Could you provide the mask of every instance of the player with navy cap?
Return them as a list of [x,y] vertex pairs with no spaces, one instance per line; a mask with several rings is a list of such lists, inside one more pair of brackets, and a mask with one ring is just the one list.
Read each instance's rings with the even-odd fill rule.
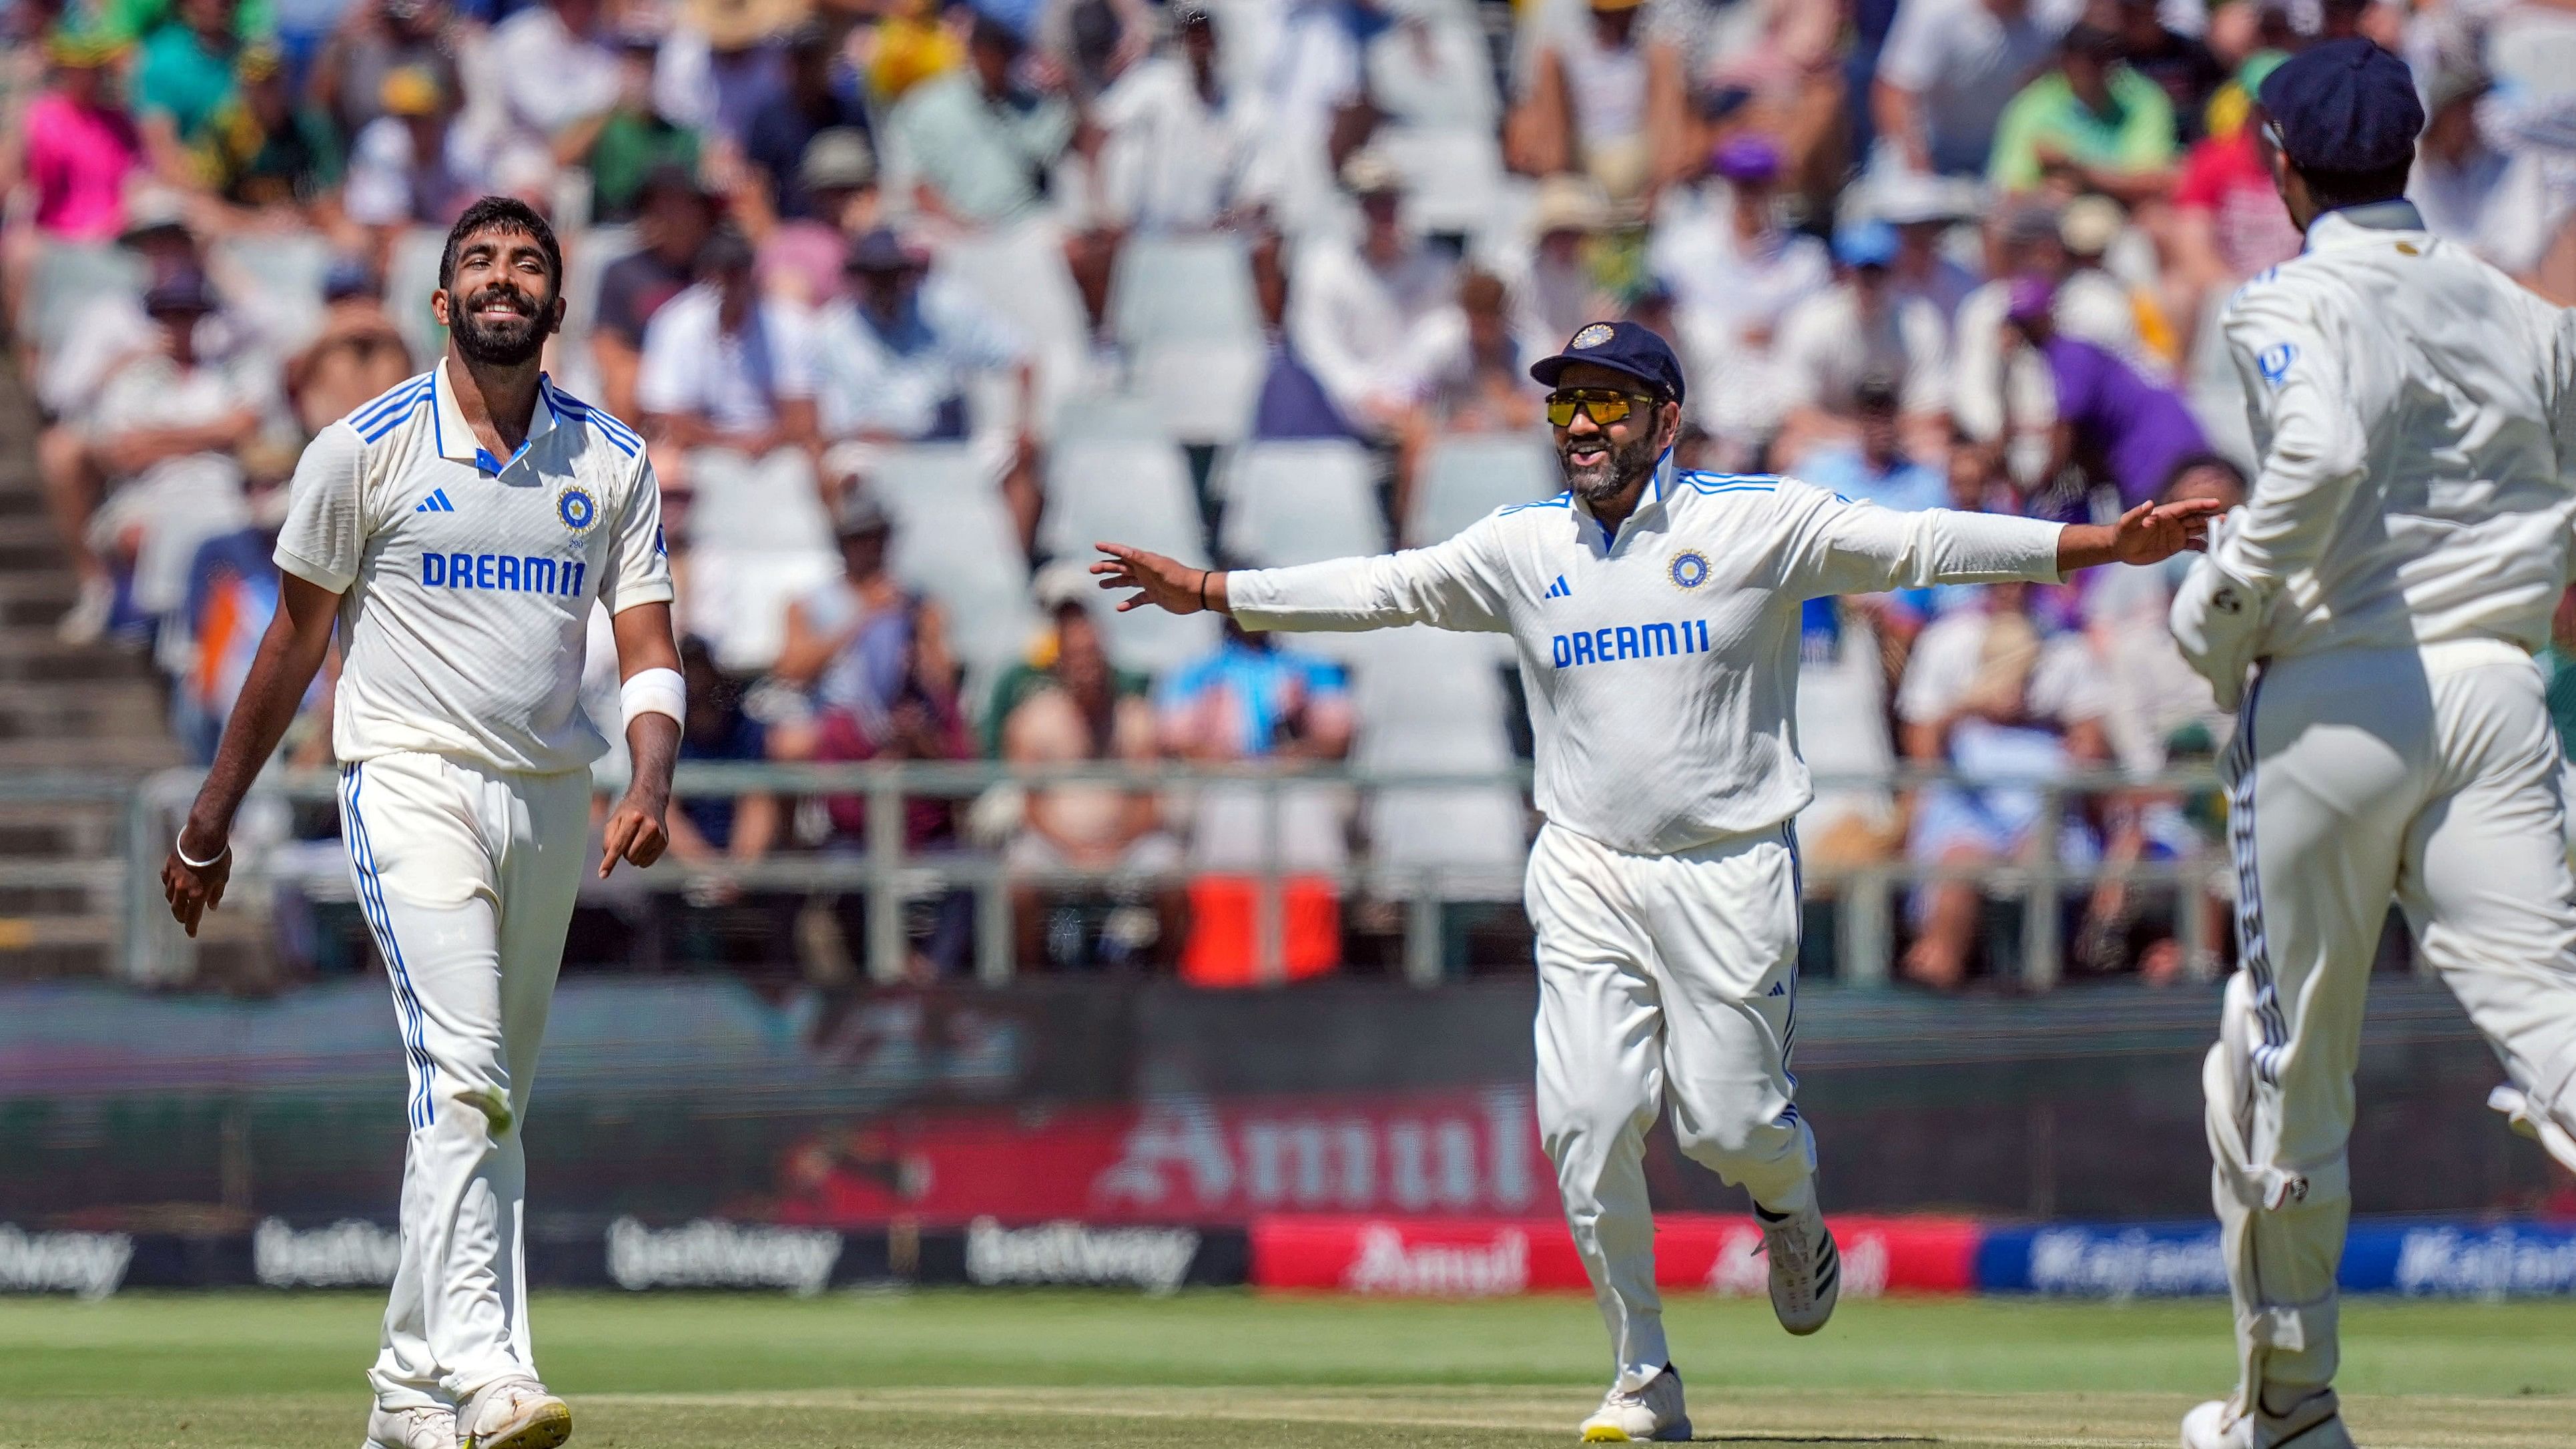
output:
[[2336,1277],[2350,1206],[2346,1145],[2354,1114],[2354,1071],[2368,974],[2392,896],[2405,908],[2422,952],[2494,1045],[2511,1080],[2492,1100],[2576,1169],[2576,891],[2562,846],[2558,747],[2532,653],[2547,642],[2576,516],[2576,334],[2563,314],[2467,251],[2430,235],[2403,193],[2424,113],[2406,65],[2367,40],[2325,43],[2280,64],[2260,87],[2259,143],[2305,249],[2244,287],[2223,316],[2262,462],[2247,499],[2179,590],[2171,618],[2177,641],[2240,721],[2226,760],[2241,958],[2203,1074],[2215,1198],[2236,1311],[2240,1382],[2231,1399],[2199,1405],[2183,1422],[2185,1449],[2343,1449],[2350,1444],[2331,1385],[2338,1358]]
[[1983,580],[2053,580],[2094,563],[2158,561],[2193,543],[2215,504],[2139,507],[2111,526],[2074,526],[1948,511],[1892,512],[1785,478],[1678,471],[1671,462],[1686,387],[1672,348],[1642,325],[1592,323],[1530,371],[1544,385],[1567,492],[1499,511],[1428,548],[1279,569],[1220,573],[1106,542],[1101,585],[1142,591],[1119,606],[1231,612],[1246,629],[1360,630],[1420,623],[1512,635],[1536,734],[1536,802],[1547,820],[1532,848],[1525,895],[1536,934],[1538,1115],[1573,1234],[1613,1340],[1615,1383],[1582,1430],[1585,1440],[1687,1439],[1690,1426],[1659,1318],[1642,1138],[1669,1099],[1682,1151],[1750,1192],[1764,1231],[1774,1309],[1793,1334],[1820,1329],[1839,1295],[1839,1257],[1817,1206],[1812,1135],[1792,1100],[1800,873],[1791,821],[1812,795],[1792,725],[1804,601],[1814,596]]

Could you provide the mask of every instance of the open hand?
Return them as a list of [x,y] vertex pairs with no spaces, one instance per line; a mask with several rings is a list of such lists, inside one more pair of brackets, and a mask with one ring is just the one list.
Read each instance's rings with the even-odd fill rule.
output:
[[2125,512],[2113,527],[2112,554],[2117,561],[2137,565],[2156,564],[2184,550],[2205,550],[2210,525],[2226,506],[2216,499],[2194,498],[2161,505],[2143,503]]
[[1141,592],[1118,603],[1120,613],[1150,604],[1177,615],[1194,614],[1210,608],[1225,607],[1225,575],[1185,565],[1165,556],[1123,544],[1100,542],[1094,546],[1109,558],[1092,563],[1090,570],[1103,590],[1133,589]]

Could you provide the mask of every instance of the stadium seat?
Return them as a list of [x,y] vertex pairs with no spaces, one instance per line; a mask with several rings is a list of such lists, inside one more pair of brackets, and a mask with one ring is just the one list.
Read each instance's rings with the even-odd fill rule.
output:
[[115,247],[48,244],[39,249],[27,292],[25,327],[43,354],[58,350],[81,313],[98,299],[120,293],[139,294],[144,284],[144,264],[138,255]]
[[387,258],[384,278],[386,307],[416,362],[437,357],[445,347],[445,333],[431,312],[429,298],[438,285],[438,271],[446,237],[442,230],[417,226],[398,236]]
[[1423,456],[1410,516],[1403,522],[1408,544],[1419,547],[1448,538],[1498,507],[1550,497],[1563,490],[1562,474],[1546,437],[1535,434],[1459,434],[1437,438]]
[[2537,6],[2508,6],[2500,11],[2485,39],[2486,62],[2496,81],[2525,104],[2541,103],[2576,89],[2576,19]]
[[1110,298],[1110,325],[1119,342],[1132,349],[1167,340],[1259,340],[1260,319],[1248,257],[1240,238],[1225,234],[1186,237],[1138,237],[1123,244],[1116,263]]
[[947,615],[951,646],[970,669],[989,672],[1022,652],[1037,622],[1029,601],[1029,567],[988,465],[965,445],[925,445],[889,449],[871,459],[865,471],[866,486],[895,522],[889,567],[906,585],[937,601]]
[[783,641],[786,604],[839,574],[841,567],[811,474],[802,454],[784,448],[756,464],[704,449],[690,454],[686,471],[696,497],[688,526],[689,589],[683,597],[683,628],[709,638],[721,667],[739,671],[761,669],[773,662]]
[[1467,129],[1491,135],[1496,131],[1499,106],[1486,39],[1468,0],[1414,0],[1410,19],[1418,18],[1425,30],[1418,34],[1407,24],[1382,29],[1367,45],[1364,60],[1371,98],[1395,126]]
[[298,350],[320,330],[324,310],[323,287],[334,256],[328,239],[316,231],[265,231],[221,240],[214,248],[214,264],[227,276],[240,278],[255,290],[255,296],[241,300],[258,310],[263,336],[281,351]]
[[[1502,719],[1507,703],[1488,640],[1480,636],[1418,627],[1353,636],[1354,706],[1361,725],[1352,763],[1363,770],[1472,773],[1507,770],[1513,762]],[[1505,786],[1388,788],[1377,789],[1365,808],[1372,887],[1383,895],[1411,896],[1425,870],[1441,876],[1435,892],[1446,900],[1510,900],[1519,897],[1526,817],[1518,791]]]
[[[1207,541],[1186,465],[1179,448],[1166,439],[1096,436],[1060,439],[1050,455],[1045,513],[1040,526],[1040,548],[1057,559],[1082,560],[1094,557],[1095,541],[1122,541],[1188,561],[1204,561]],[[1151,608],[1109,617],[1106,630],[1114,656],[1127,666],[1161,672],[1211,649],[1216,641],[1216,621],[1206,613],[1179,618]]]
[[1501,204],[1503,172],[1499,145],[1488,129],[1455,126],[1383,128],[1375,140],[1407,181],[1406,220],[1423,233],[1480,233],[1488,229]]
[[1166,339],[1146,344],[1135,353],[1127,386],[1131,396],[1149,405],[1173,439],[1186,443],[1220,445],[1241,442],[1248,434],[1268,364],[1266,349],[1258,339]]
[[1090,331],[1084,308],[1052,227],[1030,225],[953,241],[940,248],[936,264],[942,274],[953,277],[1018,329],[1028,345],[1038,380],[1038,417],[1022,421],[1042,435],[1064,399],[1073,394],[1085,371]]
[[1267,568],[1384,551],[1384,530],[1373,487],[1374,462],[1362,446],[1342,439],[1255,442],[1237,450],[1224,469],[1226,502],[1220,537],[1227,560]]

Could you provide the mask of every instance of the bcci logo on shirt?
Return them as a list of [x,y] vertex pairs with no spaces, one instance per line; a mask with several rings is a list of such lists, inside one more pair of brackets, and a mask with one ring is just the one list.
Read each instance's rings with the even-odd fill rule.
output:
[[591,494],[578,486],[566,487],[558,496],[557,507],[559,519],[575,535],[585,533],[596,521],[596,504]]
[[1706,557],[1696,550],[1685,550],[1675,554],[1668,567],[1668,577],[1675,587],[1685,590],[1695,590],[1706,582],[1710,573],[1710,564]]

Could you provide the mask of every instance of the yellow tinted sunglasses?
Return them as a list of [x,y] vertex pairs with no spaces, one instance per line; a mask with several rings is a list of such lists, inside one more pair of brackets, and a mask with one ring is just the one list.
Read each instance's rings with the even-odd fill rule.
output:
[[1558,390],[1548,394],[1545,407],[1547,419],[1553,427],[1569,427],[1578,409],[1587,413],[1596,425],[1606,427],[1626,418],[1641,405],[1651,407],[1654,401],[1650,395],[1610,389],[1579,388]]

